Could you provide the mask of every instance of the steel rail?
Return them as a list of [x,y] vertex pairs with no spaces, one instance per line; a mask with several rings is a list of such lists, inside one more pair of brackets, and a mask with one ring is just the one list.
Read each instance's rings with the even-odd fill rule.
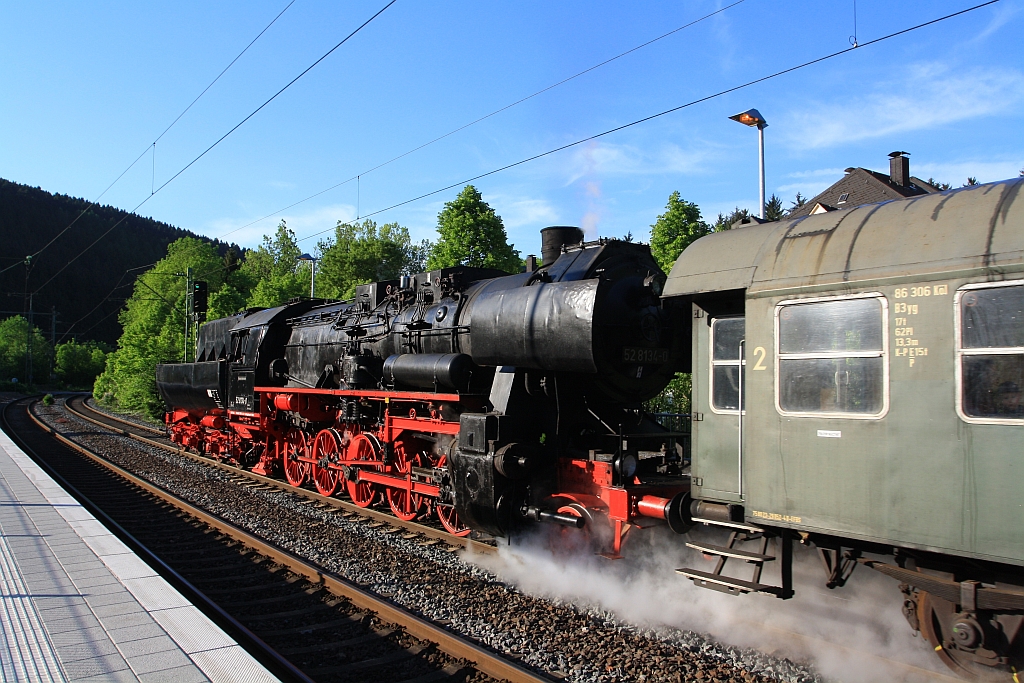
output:
[[[494,546],[450,535],[445,532],[412,522],[405,522],[389,514],[366,508],[362,508],[338,499],[325,497],[315,492],[292,486],[282,481],[266,477],[173,447],[135,435],[91,418],[73,409],[65,402],[65,407],[75,416],[104,428],[187,457],[195,461],[215,466],[228,472],[244,475],[253,480],[272,485],[284,490],[399,526],[480,552],[497,552]],[[794,631],[763,623],[745,622],[749,625],[757,626],[802,643],[810,649],[823,646],[837,649],[849,656],[866,658],[902,670],[908,681],[947,681],[951,683],[962,683],[962,679],[946,673],[924,668]],[[119,423],[131,426],[138,426],[133,422],[92,408],[83,401],[82,405],[89,411]]]
[[[190,452],[168,441],[165,435],[162,440],[148,438],[90,416],[72,406],[70,398],[65,404],[65,409],[76,417],[110,431],[195,461],[291,493],[378,521],[385,522],[431,538],[443,541],[454,546],[459,546],[476,553],[491,554],[496,552],[495,545],[453,535],[445,531],[413,521],[404,521],[393,515],[369,508],[364,508],[338,498],[325,496],[315,491],[290,485],[286,482]],[[76,396],[85,410],[131,428],[138,428],[162,434],[158,431],[92,408],[86,403],[83,396]]]
[[[58,473],[20,437],[8,419],[8,412],[15,404],[27,402],[31,399],[20,399],[6,404],[0,412],[4,430],[30,458],[87,510],[136,554],[221,628],[270,671],[284,680],[292,680],[304,683],[316,683],[232,616],[156,555]],[[91,455],[86,449],[64,437],[35,417],[26,404],[26,413],[39,427],[57,437],[62,443],[83,454],[106,465],[111,465]],[[134,484],[142,480],[129,478]]]
[[160,487],[135,475],[66,437],[41,421],[29,410],[28,415],[39,427],[70,447],[137,486],[228,536],[285,566],[291,571],[325,587],[329,591],[346,598],[356,606],[376,613],[382,620],[397,624],[414,637],[434,643],[444,652],[454,657],[470,661],[476,669],[494,678],[507,680],[513,683],[549,683],[552,679],[541,676],[429,621],[416,615],[344,578],[322,569],[287,551],[189,503]]

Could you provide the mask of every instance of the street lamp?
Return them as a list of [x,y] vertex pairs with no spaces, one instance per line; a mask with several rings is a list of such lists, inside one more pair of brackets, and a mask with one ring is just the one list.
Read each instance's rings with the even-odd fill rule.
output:
[[765,220],[765,177],[764,154],[764,135],[763,131],[768,125],[763,116],[755,109],[748,110],[728,118],[748,126],[757,128],[759,137],[759,166],[760,188],[760,219]]
[[315,276],[316,264],[319,259],[316,258],[307,253],[303,253],[297,260],[310,262],[311,266],[311,281],[310,298],[315,298]]

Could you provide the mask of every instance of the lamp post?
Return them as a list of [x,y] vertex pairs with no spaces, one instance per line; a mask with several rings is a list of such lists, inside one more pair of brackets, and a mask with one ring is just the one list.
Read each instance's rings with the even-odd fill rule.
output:
[[760,190],[760,219],[765,220],[765,177],[764,154],[764,130],[768,125],[763,116],[755,109],[750,109],[746,111],[729,117],[731,119],[748,126],[757,128],[759,139],[759,168]]
[[311,279],[310,298],[315,298],[315,276],[316,264],[319,259],[316,258],[307,253],[303,253],[297,260],[310,262],[311,266]]

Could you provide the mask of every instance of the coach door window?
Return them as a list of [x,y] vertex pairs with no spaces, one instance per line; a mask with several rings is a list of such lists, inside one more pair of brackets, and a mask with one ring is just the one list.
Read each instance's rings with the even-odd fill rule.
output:
[[[742,380],[740,352],[740,346],[745,334],[745,321],[743,317],[715,319],[712,323],[711,332],[712,341],[711,376],[711,407],[714,412],[737,412],[740,394],[740,384]],[[745,397],[743,402],[745,407]]]
[[777,369],[776,396],[778,410],[784,414],[807,415],[829,415],[854,418],[881,417],[885,412],[888,404],[886,337],[886,300],[880,295],[872,294],[838,299],[783,302],[776,309]]
[[959,370],[959,404],[961,415],[970,421],[1024,423],[1024,403],[1021,398],[1024,385],[1024,280],[995,286],[969,286],[958,291],[956,299],[958,312],[959,334],[958,352]]

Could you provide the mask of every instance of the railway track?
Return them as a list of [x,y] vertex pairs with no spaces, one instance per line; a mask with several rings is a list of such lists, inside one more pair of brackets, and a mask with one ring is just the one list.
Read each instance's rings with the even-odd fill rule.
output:
[[389,513],[371,508],[363,508],[338,498],[323,496],[314,490],[293,486],[284,481],[254,473],[186,450],[169,440],[163,430],[97,410],[88,405],[86,396],[79,395],[68,399],[65,404],[66,409],[78,418],[137,441],[148,444],[267,486],[298,495],[310,500],[319,502],[365,519],[370,523],[383,522],[408,531],[442,541],[453,547],[465,548],[477,553],[494,553],[495,547],[494,542],[479,541],[473,538],[456,536],[441,528],[413,521],[402,520]]
[[[184,452],[176,445],[163,438],[159,429],[96,410],[86,404],[83,397],[75,397],[65,407],[72,416],[115,434],[129,438],[138,443],[159,448],[169,453],[175,453],[205,467],[229,474],[233,479],[244,482],[255,490],[264,489],[293,494],[310,503],[337,511],[370,527],[383,525],[386,529],[394,531],[400,530],[447,543],[453,548],[470,548],[477,552],[496,552],[493,545],[451,535],[444,531],[412,522],[404,522],[386,513],[371,509],[359,508],[345,501],[324,497],[315,492],[290,486],[286,483],[251,473],[195,454]],[[865,652],[860,652],[802,634],[762,625],[760,626],[801,644],[798,649],[812,652],[823,647],[837,649],[846,658],[892,665],[893,680],[912,681],[940,680],[953,681],[957,679],[890,660]],[[760,676],[745,674],[740,678],[726,674],[727,669],[717,669],[717,664],[712,660],[684,670],[691,673],[698,671],[719,671],[702,680],[761,680]],[[643,660],[633,659],[627,661],[623,671],[627,675],[610,680],[632,680],[631,667],[640,665]],[[557,678],[565,677],[570,666],[553,668]],[[794,680],[815,680],[801,676]],[[691,680],[685,674],[680,680]],[[661,680],[660,675],[650,680]],[[677,680],[673,675],[666,680]],[[610,663],[603,668],[611,669]]]
[[[67,488],[178,588],[284,680],[312,681],[387,680],[421,683],[446,680],[534,682],[548,680],[516,663],[499,656],[375,594],[209,512],[132,473],[63,434],[28,411],[28,399],[9,404],[3,411],[4,425],[21,446]],[[62,442],[55,444],[45,430]],[[135,424],[136,431],[145,432],[146,428]]]

